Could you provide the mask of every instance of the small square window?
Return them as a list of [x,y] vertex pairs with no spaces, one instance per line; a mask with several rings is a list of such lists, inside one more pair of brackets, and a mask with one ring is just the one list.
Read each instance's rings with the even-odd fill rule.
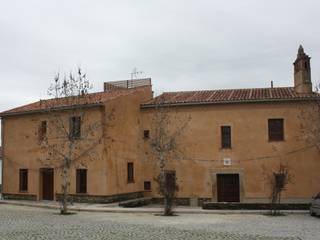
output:
[[146,191],[150,191],[151,189],[151,182],[149,181],[144,181],[144,190]]
[[144,133],[144,139],[149,139],[150,135],[150,131],[148,130],[144,130],[143,135]]

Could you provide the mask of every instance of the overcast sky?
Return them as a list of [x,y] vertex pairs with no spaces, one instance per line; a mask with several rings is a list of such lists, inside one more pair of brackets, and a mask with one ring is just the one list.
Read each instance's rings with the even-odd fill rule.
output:
[[313,81],[320,80],[320,0],[227,0],[223,1],[207,0],[129,0],[125,1],[71,0],[55,0],[49,1],[37,0],[19,1],[13,0],[7,1],[1,0],[0,27],[0,111],[38,100],[46,97],[46,92],[56,72],[66,73],[80,65],[93,83],[95,91],[101,91],[104,81],[129,79],[134,66],[145,72],[145,76],[152,78],[155,92],[165,91],[232,88],[268,87],[273,79],[275,86],[293,86],[293,65],[299,44],[303,44],[305,50],[312,58],[312,73]]

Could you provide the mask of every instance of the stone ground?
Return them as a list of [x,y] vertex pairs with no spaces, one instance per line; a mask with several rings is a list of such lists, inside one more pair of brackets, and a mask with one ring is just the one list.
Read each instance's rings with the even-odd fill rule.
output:
[[44,209],[31,207],[15,206],[0,204],[0,240],[23,239],[23,240],[32,239],[109,239],[134,239],[181,239],[185,240],[194,239],[206,239],[249,240],[257,239],[264,240],[300,239],[307,240],[320,240],[320,218],[311,217],[306,214],[290,215],[279,217],[272,217],[255,214],[233,214],[229,215],[219,214],[182,214],[172,217],[155,216],[154,214],[144,213],[106,213],[80,212],[72,215],[64,216],[57,214],[57,210]]

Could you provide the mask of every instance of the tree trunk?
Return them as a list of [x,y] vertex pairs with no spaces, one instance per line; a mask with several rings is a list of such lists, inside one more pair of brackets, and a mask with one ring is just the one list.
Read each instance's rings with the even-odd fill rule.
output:
[[172,198],[169,196],[165,196],[164,201],[165,205],[164,203],[165,207],[164,205],[164,215],[167,216],[171,216],[173,215],[172,208]]
[[62,192],[62,201],[61,210],[61,214],[67,214],[68,212],[67,202],[68,196],[68,173],[67,175],[68,170],[67,170],[66,166],[64,166],[63,171],[63,175]]
[[168,216],[172,215],[172,200],[168,194],[168,190],[166,185],[165,176],[165,162],[164,155],[162,152],[160,155],[160,192],[161,192],[164,199],[164,213],[162,213],[166,216]]
[[62,199],[61,214],[67,214],[68,212],[68,195],[69,179],[69,175],[71,160],[71,152],[72,145],[70,145],[69,148],[69,158],[65,158],[63,167],[63,171],[62,176],[63,174],[62,192]]

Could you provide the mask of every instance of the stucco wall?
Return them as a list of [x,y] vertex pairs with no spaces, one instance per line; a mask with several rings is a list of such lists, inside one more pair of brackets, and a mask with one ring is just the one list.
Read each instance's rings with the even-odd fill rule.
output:
[[[308,146],[301,135],[299,117],[301,106],[297,103],[261,103],[257,104],[233,104],[180,107],[172,108],[171,116],[182,120],[191,117],[188,126],[178,140],[180,149],[183,153],[180,160],[173,160],[168,163],[167,168],[175,171],[179,187],[178,197],[186,197],[191,198],[196,197],[217,199],[216,173],[240,173],[240,195],[241,201],[247,201],[262,202],[267,201],[270,193],[270,185],[266,179],[267,175],[278,169],[280,163],[288,165],[293,178],[283,196],[288,201],[308,201],[319,190],[320,174],[320,165],[319,152],[314,148],[303,149]],[[285,140],[280,142],[269,142],[268,137],[268,118],[284,118],[284,128]],[[232,129],[232,149],[221,149],[221,140],[220,129],[221,125],[230,125]],[[148,140],[144,143],[145,149],[144,159],[149,161],[148,167],[149,179],[158,174],[158,167],[152,161],[153,157]],[[153,109],[143,109],[143,125],[145,129],[152,129],[152,121]],[[223,158],[232,158],[232,166],[223,166]],[[153,180],[154,190],[158,184]],[[171,128],[177,127],[172,124]]]
[[[79,151],[74,152],[79,155],[84,152],[86,148],[91,147],[90,143],[98,140],[104,132],[104,138],[90,152],[90,156],[85,156],[72,164],[70,172],[70,194],[76,194],[76,168],[87,168],[87,195],[96,196],[103,196],[127,193],[132,193],[144,190],[140,179],[142,168],[138,156],[140,149],[139,139],[142,139],[141,124],[140,103],[150,100],[152,97],[151,87],[144,87],[139,89],[131,94],[115,98],[104,103],[105,106],[81,109],[78,114],[82,115],[82,125],[81,130],[83,133],[88,126],[98,125],[98,128],[94,131],[94,135],[89,136],[90,141],[79,145]],[[41,199],[42,193],[40,168],[54,168],[54,193],[61,193],[61,168],[57,168],[59,161],[43,161],[45,154],[40,148],[38,134],[39,125],[42,120],[52,119],[52,114],[41,113],[43,114],[28,114],[19,116],[7,117],[3,119],[3,142],[5,159],[4,170],[4,185],[3,192],[9,194],[23,194],[36,195],[37,199]],[[28,192],[19,193],[19,168],[28,168]],[[135,181],[132,183],[127,183],[127,162],[134,162]],[[58,113],[68,131],[68,123],[70,116],[77,115],[74,111],[64,111]],[[55,136],[51,136],[53,140]]]
[[[13,117],[9,117],[3,120],[4,152],[4,176],[3,193],[19,193],[19,169],[24,168],[28,169],[28,191],[22,194],[33,194],[41,198],[41,191],[40,168],[54,168],[54,193],[60,192],[61,188],[61,170],[58,157],[56,161],[47,158],[39,143],[38,132],[40,121],[52,119],[52,115],[44,114],[31,114]],[[75,194],[75,180],[76,168],[84,167],[88,169],[88,176],[91,180],[88,183],[88,194],[103,194],[106,188],[105,181],[102,180],[106,178],[106,170],[104,157],[102,153],[103,145],[98,143],[94,148],[94,152],[96,160],[92,160],[85,156],[72,164],[70,172],[70,192]],[[82,117],[83,118],[82,131],[88,126],[94,124],[101,123],[104,110],[101,108],[85,108]],[[59,112],[61,120],[65,122],[64,126],[68,126],[69,117],[75,113],[69,111]],[[55,136],[50,135],[48,139],[54,142]],[[74,152],[79,155],[84,152],[84,149]],[[94,134],[91,140],[98,139],[98,134]],[[51,134],[51,130],[48,130],[48,134]],[[85,148],[85,144],[82,144],[83,148]],[[52,130],[54,133],[54,126]]]
[[[171,108],[171,115],[181,120],[191,118],[186,128],[178,139],[180,150],[183,154],[177,159],[170,161],[167,166],[167,170],[175,170],[179,187],[178,198],[217,198],[216,173],[238,173],[240,177],[240,199],[244,202],[267,202],[271,189],[265,176],[277,169],[281,163],[289,166],[293,179],[284,194],[285,201],[306,202],[319,190],[320,170],[319,152],[313,148],[308,148],[300,131],[299,113],[302,106],[298,103],[261,103],[257,104],[233,104],[181,107]],[[159,167],[150,148],[150,139],[143,139],[143,130],[151,130],[151,139],[153,133],[151,120],[155,109],[140,109],[140,104],[151,99],[152,95],[151,87],[138,89],[135,93],[105,102],[104,106],[85,109],[86,123],[100,122],[103,126],[101,130],[105,135],[104,139],[96,146],[96,161],[88,161],[84,160],[72,166],[70,178],[70,194],[76,194],[76,168],[83,167],[88,168],[87,194],[94,196],[106,196],[143,191],[143,181],[151,181],[152,192],[145,192],[146,196],[158,197],[157,184],[154,179],[158,174]],[[39,169],[47,166],[37,160],[43,154],[40,150],[37,134],[40,121],[46,119],[46,114],[27,114],[3,119],[4,174],[3,193],[19,194],[19,168],[29,168],[29,175],[28,194],[36,195],[41,200],[41,185]],[[284,118],[285,140],[280,142],[268,142],[268,118]],[[221,149],[221,142],[220,129],[221,125],[230,125],[232,129],[232,149]],[[134,162],[134,183],[127,183],[127,162]],[[56,169],[55,174],[54,192],[59,194],[61,186],[60,170]],[[223,158],[231,158],[232,166],[223,166]],[[179,121],[174,120],[170,127],[172,129],[176,128]],[[62,115],[67,122],[69,114],[66,110]]]

